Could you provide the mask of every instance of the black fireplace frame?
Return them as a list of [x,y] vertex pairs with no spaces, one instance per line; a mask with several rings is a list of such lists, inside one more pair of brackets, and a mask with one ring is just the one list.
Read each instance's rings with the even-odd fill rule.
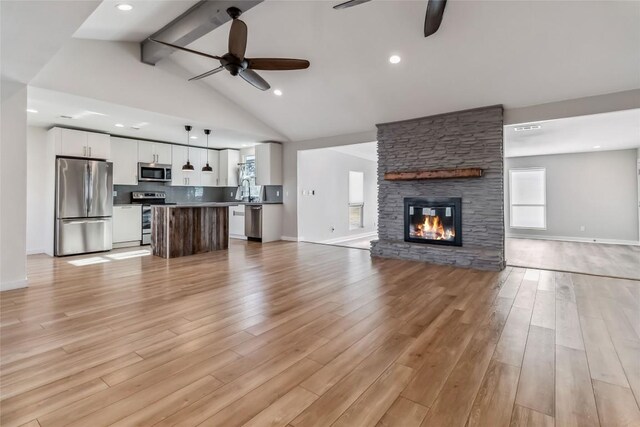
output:
[[[413,197],[411,198],[404,198],[404,241],[415,243],[454,246],[462,246],[462,198],[421,198]],[[430,204],[440,204],[453,206],[456,214],[454,218],[455,236],[453,241],[412,238],[410,236],[409,225],[409,209],[411,204],[421,204],[419,203]]]

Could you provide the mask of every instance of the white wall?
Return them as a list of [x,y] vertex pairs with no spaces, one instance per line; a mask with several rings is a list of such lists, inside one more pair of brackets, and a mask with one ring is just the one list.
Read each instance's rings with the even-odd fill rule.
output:
[[[298,152],[298,237],[306,241],[322,242],[376,231],[377,213],[377,162],[371,161],[326,148],[322,149],[308,150]],[[364,173],[364,211],[363,218],[364,228],[349,230],[348,206],[349,198],[349,171],[358,171]],[[314,190],[314,195],[302,195],[303,190],[308,192]]]
[[[637,149],[625,150],[510,158],[505,159],[505,216],[507,236],[565,238],[569,240],[632,243],[638,241],[638,210]],[[546,174],[547,230],[532,230],[509,228],[509,193],[508,170],[514,168],[527,168],[530,167],[545,167]],[[584,232],[579,228],[585,226]]]
[[283,238],[288,239],[298,239],[298,196],[297,192],[298,186],[298,152],[305,150],[338,146],[361,143],[373,142],[377,140],[377,131],[373,130],[368,132],[303,141],[286,143],[283,144],[283,212]]
[[26,159],[27,155],[26,144],[26,120],[27,88],[24,84],[20,89],[2,79],[2,92],[9,84],[13,89],[9,98],[2,98],[0,120],[0,271],[0,291],[23,287],[27,286],[26,271]]
[[45,231],[45,224],[43,220],[43,213],[47,211],[45,204],[46,197],[45,186],[48,185],[46,181],[46,150],[47,130],[44,128],[28,126],[27,131],[27,218],[26,223],[27,231],[26,254],[44,253],[46,248]]

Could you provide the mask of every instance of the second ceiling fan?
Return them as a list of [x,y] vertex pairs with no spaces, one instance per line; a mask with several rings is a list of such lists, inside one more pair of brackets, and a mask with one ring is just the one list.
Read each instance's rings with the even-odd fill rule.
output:
[[281,58],[245,58],[247,39],[247,25],[238,18],[241,14],[241,10],[235,7],[231,7],[226,10],[232,20],[228,43],[229,52],[220,57],[158,40],[150,39],[155,42],[180,50],[220,61],[220,66],[190,79],[188,81],[202,79],[226,69],[233,76],[239,75],[244,80],[260,90],[268,90],[270,86],[255,70],[281,71],[307,69],[310,64],[308,60]]
[[[442,21],[443,15],[447,0],[428,0],[428,4],[426,14],[424,26],[424,36],[427,37],[436,32],[439,28]],[[332,7],[335,9],[343,9],[348,8],[368,2],[372,0],[350,0]]]

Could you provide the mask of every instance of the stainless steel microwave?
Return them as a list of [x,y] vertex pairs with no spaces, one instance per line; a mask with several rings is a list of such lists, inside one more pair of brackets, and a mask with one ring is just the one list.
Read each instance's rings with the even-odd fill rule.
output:
[[170,182],[172,180],[171,175],[171,165],[164,164],[148,163],[138,163],[138,181]]

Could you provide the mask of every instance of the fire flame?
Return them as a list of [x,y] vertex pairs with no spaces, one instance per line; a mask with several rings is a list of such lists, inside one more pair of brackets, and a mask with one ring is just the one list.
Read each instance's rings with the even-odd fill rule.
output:
[[439,216],[425,216],[424,223],[416,225],[415,235],[422,238],[434,240],[452,240],[455,236],[455,231],[451,228],[445,228],[442,223]]

